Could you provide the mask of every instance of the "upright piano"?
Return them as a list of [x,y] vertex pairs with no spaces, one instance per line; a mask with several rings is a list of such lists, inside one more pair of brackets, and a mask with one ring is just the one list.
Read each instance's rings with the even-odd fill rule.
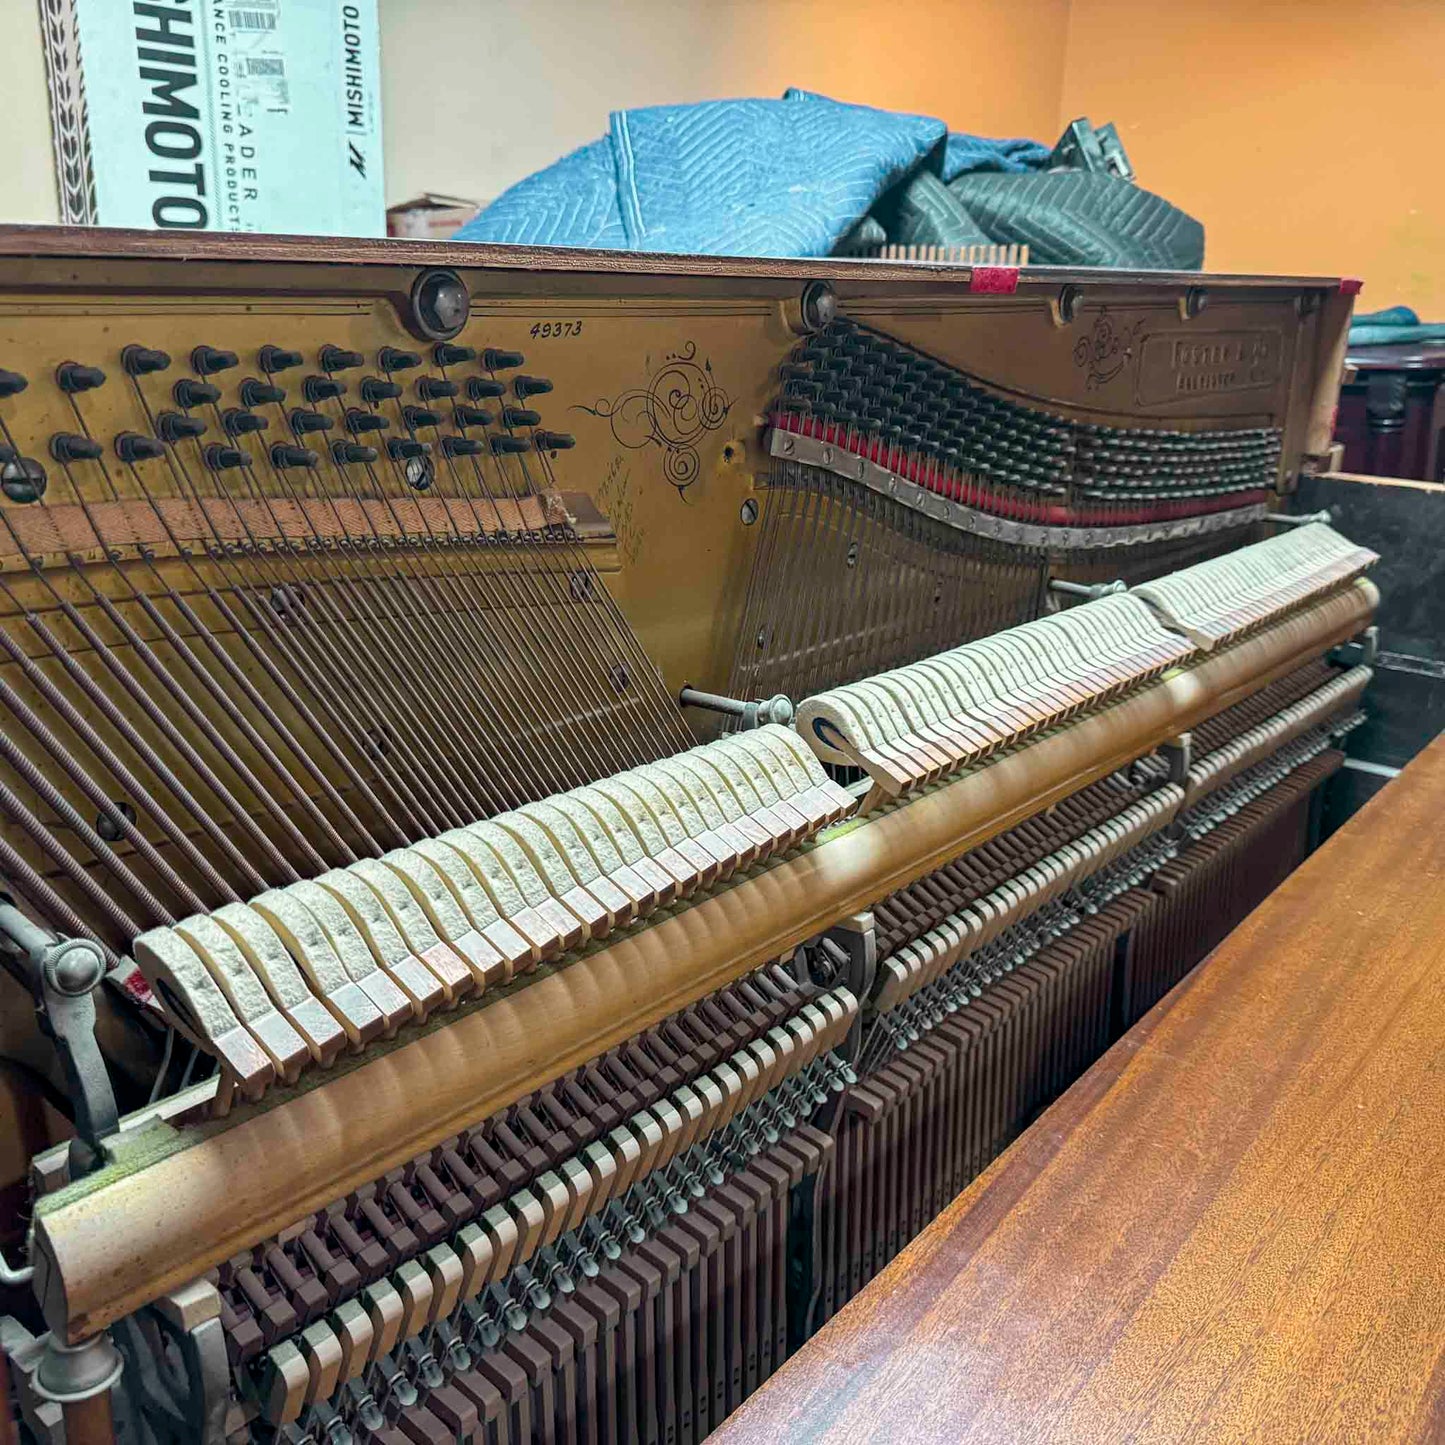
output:
[[1326,469],[1352,291],[1338,280],[1091,272],[887,261],[799,262],[16,228],[0,231],[0,929],[6,963],[6,1121],[42,1120],[6,1176],[3,1342],[20,1426],[33,1441],[299,1445],[700,1441],[860,1290],[1057,1095],[1305,858],[1375,660],[1373,551],[1289,503],[1301,480]]

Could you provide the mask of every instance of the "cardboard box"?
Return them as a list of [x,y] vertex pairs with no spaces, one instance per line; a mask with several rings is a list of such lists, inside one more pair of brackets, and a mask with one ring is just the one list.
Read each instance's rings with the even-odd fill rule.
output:
[[175,229],[378,236],[384,226],[377,0],[40,0],[63,220],[70,223]]
[[386,214],[388,236],[436,240],[447,239],[481,210],[479,202],[431,193],[426,193],[409,201],[389,207]]

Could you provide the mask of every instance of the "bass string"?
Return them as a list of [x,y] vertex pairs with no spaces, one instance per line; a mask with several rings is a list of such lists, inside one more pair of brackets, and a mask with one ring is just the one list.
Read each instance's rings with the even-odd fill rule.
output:
[[[523,749],[527,738],[556,728],[570,748],[523,751],[534,778],[529,793],[538,797],[559,790],[567,779],[555,763],[564,752],[582,752],[592,769],[605,768],[602,740],[567,716],[545,708],[546,695],[561,696],[579,689],[584,675],[567,649],[558,650],[558,632],[541,624],[554,615],[538,585],[547,558],[540,556],[527,568],[509,566],[511,549],[505,542],[493,548],[502,565],[475,565],[461,570],[456,564],[474,552],[446,503],[441,509],[451,533],[438,535],[425,507],[417,502],[416,511],[435,546],[430,554],[441,562],[454,597],[460,598],[454,615],[471,620],[486,616],[506,628],[505,638],[492,637],[486,659],[505,681],[495,692],[512,717],[500,734]],[[477,494],[469,490],[451,457],[447,457],[448,472],[461,500],[469,506],[480,538],[487,536],[484,520],[476,508]],[[516,536],[516,529],[509,529],[499,498],[488,497],[499,536]],[[366,465],[374,488],[384,495],[371,464]],[[558,689],[559,668],[566,687]],[[494,645],[505,639],[505,651]],[[545,662],[554,662],[550,674]]]
[[[644,737],[604,737],[592,732],[594,742],[610,752],[608,772],[637,759],[638,744],[652,730],[651,748],[662,756],[688,744],[674,705],[662,692],[656,674],[595,571],[569,524],[551,521],[540,527],[507,527],[501,504],[536,497],[544,506],[549,495],[532,477],[524,456],[494,455],[491,437],[514,434],[509,426],[504,434],[482,429],[486,440],[461,469],[444,446],[443,455],[453,483],[462,497],[490,505],[503,534],[516,550],[530,559],[541,605],[550,611],[543,637],[533,637],[528,652],[543,646],[568,672],[578,726],[620,711],[633,713]],[[416,434],[398,400],[398,416],[416,440]],[[475,442],[467,426],[458,424],[458,435]],[[520,486],[510,471],[514,461],[522,473]],[[659,728],[657,719],[670,717],[673,726]],[[615,683],[625,677],[625,685],[619,693]]]
[[[342,608],[343,587],[326,568],[336,566],[333,551],[320,544],[313,528],[310,548],[292,538],[269,496],[246,468],[241,474],[247,500],[272,524],[259,536],[224,480],[218,488],[245,534],[246,544],[238,549],[213,528],[218,556],[260,579],[234,589],[277,653],[286,657],[298,692],[324,700],[330,714],[341,717],[355,750],[346,763],[358,776],[369,765],[384,782],[397,806],[409,815],[411,836],[438,832],[462,816],[454,799],[455,779],[437,759],[407,688],[385,665],[383,640],[379,640],[374,619],[365,604]],[[166,449],[172,472],[204,516],[209,517],[202,492],[172,448]],[[273,484],[295,504],[295,493],[272,466]]]
[[[71,553],[69,559],[71,571],[108,622],[119,632],[193,730],[204,738],[242,786],[249,790],[275,825],[281,838],[290,844],[304,861],[320,863],[320,854],[218,725],[218,719],[209,717],[166,664],[159,650],[144,638],[115,602],[96,586],[89,571]],[[221,706],[220,715],[237,724],[252,746],[265,747],[238,709],[228,707],[226,689],[220,688],[191,648],[135,583],[114,549],[107,547],[109,572],[122,587],[122,597],[136,603],[169,646],[171,655]],[[68,462],[61,465],[71,492],[95,536],[104,543],[104,534]],[[273,752],[268,759],[274,775],[297,806],[305,807],[305,793]],[[119,497],[103,461],[98,467],[113,498]],[[271,844],[273,856],[290,870],[294,866],[280,854],[278,845]],[[78,426],[86,426],[78,406],[74,406]]]
[[[114,703],[83,670],[76,655],[80,649],[64,645],[36,611],[22,605],[7,579],[0,579],[6,601],[25,621],[50,656],[73,682],[77,680],[81,695],[111,722],[118,722],[117,735],[183,807],[200,811],[173,773],[160,764],[156,752],[125,720]],[[82,795],[98,805],[99,816],[154,866],[155,854],[122,809],[106,798],[100,807],[100,786],[83,766],[74,746],[65,744],[50,730],[32,729],[30,734],[81,789]],[[146,889],[95,829],[76,820],[66,800],[58,800],[42,786],[39,790],[114,880],[138,898],[153,921],[166,921],[171,913]],[[113,750],[101,745],[93,754],[103,768],[132,788],[138,803],[209,882],[227,885],[186,840],[167,809],[125,767]],[[83,714],[41,670],[6,626],[0,633],[0,640],[41,699],[50,704],[63,726],[69,726],[83,743],[99,741]],[[15,550],[29,563],[32,575],[39,579],[55,610],[78,622],[81,637],[132,690],[129,695],[145,699],[145,692],[60,593],[11,527],[8,516],[3,519]],[[77,881],[69,851],[48,831],[36,841],[73,881]],[[167,865],[157,868],[158,876],[176,895],[182,907],[193,904],[197,894]],[[92,888],[76,883],[111,924],[126,927],[131,922],[98,900]],[[8,697],[12,716],[24,725],[39,718],[20,707],[13,689]],[[34,814],[18,815],[11,810],[35,837]],[[218,824],[210,827],[223,843],[229,843]],[[163,731],[166,720],[153,718]],[[237,861],[245,860],[233,849]]]
[[[521,643],[511,649],[512,658],[520,658],[535,680],[533,690],[558,696],[564,695],[556,686],[558,659],[564,666],[577,667],[570,659],[577,646],[568,633],[559,652],[557,630],[536,628],[532,615],[546,610],[547,602],[544,595],[539,602],[536,581],[541,577],[543,585],[558,572],[556,564],[543,549],[533,548],[535,565],[527,571],[508,565],[500,568],[475,564],[476,547],[452,545],[440,552],[450,573],[485,591],[484,605],[493,619],[505,619],[515,635],[522,630]],[[527,539],[528,529],[510,527],[503,499],[488,488],[482,494],[466,486],[449,455],[446,463],[455,486],[472,510],[479,538],[488,536],[485,521],[476,513],[479,496],[484,495],[496,524],[493,535]],[[525,723],[519,719],[513,731],[518,739],[560,732],[571,745],[531,755],[545,769],[550,759],[560,755],[574,756],[579,746],[588,746],[588,736],[566,738],[568,714],[555,712]],[[616,771],[615,760],[605,760],[597,752],[598,737],[590,736],[591,771],[598,772]],[[451,531],[450,543],[467,543],[448,506],[444,513]],[[555,785],[569,780],[552,771],[549,783],[531,790],[538,795],[557,790]],[[438,536],[423,506],[417,510],[435,540]],[[586,673],[572,671],[572,689],[596,669],[588,668]],[[456,565],[458,557],[473,561],[472,567],[460,572]],[[499,572],[506,597],[498,596],[496,576]],[[398,410],[398,419],[411,430],[404,411]],[[469,616],[477,610],[468,605],[462,611]],[[545,664],[550,657],[555,664],[548,673]],[[375,469],[366,464],[375,485]],[[504,554],[511,549],[504,546],[493,550]],[[584,728],[589,718],[583,714]],[[377,492],[386,495],[378,485]]]
[[[562,543],[578,567],[590,579],[589,597],[597,602],[600,610],[599,623],[645,681],[646,687],[641,696],[645,703],[648,724],[653,733],[658,757],[664,757],[691,745],[692,739],[674,697],[666,689],[658,673],[615,599],[602,583],[593,563],[572,526],[559,527]],[[549,454],[536,445],[538,427],[530,426],[525,429],[534,444],[531,453],[521,453],[518,458],[529,485],[534,492],[561,495]],[[539,489],[528,468],[527,458],[537,457],[547,485]],[[497,457],[499,468],[503,459]]]
[[[72,561],[72,569],[82,577],[98,606],[150,669],[197,733],[207,739],[244,787],[250,790],[278,828],[280,838],[294,846],[303,862],[314,866],[323,860],[307,833],[291,818],[288,808],[294,808],[319,829],[332,847],[350,852],[330,822],[314,803],[289,767],[239,706],[226,682],[235,687],[234,675],[223,681],[212,673],[189,639],[180,634],[144,589],[137,587],[129,571],[120,565],[120,553],[106,538],[68,461],[61,465],[75,500],[110,558],[111,572],[125,583],[124,598],[135,604],[154,628],[172,656],[211,699],[215,709],[210,715],[195,702],[188,690],[162,663],[158,648],[145,641],[115,603],[94,586],[89,573]],[[289,801],[284,807],[237,747],[226,738],[218,723],[223,717],[238,731],[240,743],[253,749]],[[138,547],[136,552],[162,594],[177,599],[156,569],[148,548]],[[120,501],[120,493],[103,459],[95,463],[112,501]],[[198,620],[194,638],[204,645],[214,642],[213,634]],[[77,401],[71,400],[77,423],[88,438],[91,434]],[[243,677],[240,694],[254,691]],[[298,748],[289,740],[293,757]]]

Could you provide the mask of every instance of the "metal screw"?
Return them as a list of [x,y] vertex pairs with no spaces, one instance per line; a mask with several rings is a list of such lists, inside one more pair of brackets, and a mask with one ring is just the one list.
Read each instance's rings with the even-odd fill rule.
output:
[[784,726],[792,725],[795,715],[795,708],[791,699],[785,694],[777,694],[760,705],[760,720]]
[[811,281],[803,289],[800,304],[800,314],[803,327],[808,331],[816,331],[825,327],[835,319],[837,312],[837,299],[832,287],[825,281]]
[[72,997],[81,996],[98,985],[105,973],[105,961],[96,945],[87,940],[78,939],[65,941],[49,953],[44,962],[44,969],[50,985],[59,993]]
[[[99,836],[107,843],[117,843],[126,836],[125,831],[117,820],[111,814],[102,814],[97,816],[95,827]],[[115,809],[127,823],[134,825],[137,817],[135,809],[128,801],[120,800],[114,803]]]

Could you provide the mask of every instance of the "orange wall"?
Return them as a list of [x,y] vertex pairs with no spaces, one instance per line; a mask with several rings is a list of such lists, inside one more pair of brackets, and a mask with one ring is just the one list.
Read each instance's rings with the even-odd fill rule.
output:
[[956,129],[992,136],[1037,138],[1052,145],[1063,75],[1070,0],[817,0],[767,0],[765,29],[752,22],[738,38],[765,52],[753,55],[749,68],[769,78],[759,94],[779,93],[786,84],[816,90],[840,100],[940,117]]
[[1445,320],[1445,175],[1439,154],[1445,134],[1445,4],[1438,0],[1072,0],[1060,124],[1084,114],[1096,123],[1114,120],[1142,182],[1204,222],[1208,269],[1344,274],[1365,279],[1359,310],[1405,302],[1429,319]]

